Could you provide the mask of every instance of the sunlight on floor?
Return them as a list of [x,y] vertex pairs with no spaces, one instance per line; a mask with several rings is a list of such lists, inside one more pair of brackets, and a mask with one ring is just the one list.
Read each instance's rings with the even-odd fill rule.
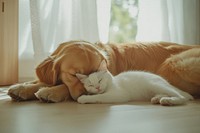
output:
[[0,85],[0,100],[6,99],[10,97],[7,95],[8,90],[8,86],[3,86],[1,87]]

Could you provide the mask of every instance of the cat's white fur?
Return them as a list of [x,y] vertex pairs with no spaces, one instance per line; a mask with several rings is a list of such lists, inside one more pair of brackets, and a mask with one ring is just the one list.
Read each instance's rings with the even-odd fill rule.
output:
[[154,104],[169,105],[178,105],[185,104],[188,100],[192,100],[193,98],[191,95],[176,88],[167,82],[166,80],[159,76],[148,72],[138,71],[130,71],[121,73],[117,76],[113,76],[107,69],[105,61],[102,61],[97,72],[95,72],[89,75],[77,74],[76,75],[84,85],[85,88],[90,95],[83,95],[78,98],[78,102],[81,103],[115,103],[133,101],[150,101]]

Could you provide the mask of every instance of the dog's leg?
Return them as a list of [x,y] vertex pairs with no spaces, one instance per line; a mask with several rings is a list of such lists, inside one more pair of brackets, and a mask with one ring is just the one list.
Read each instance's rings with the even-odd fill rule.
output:
[[49,85],[36,81],[30,81],[32,82],[27,82],[20,84],[13,85],[9,88],[8,93],[8,94],[12,99],[12,100],[16,101],[20,101],[33,100],[37,99],[35,95],[33,94],[35,93],[42,87],[48,86]]
[[52,102],[54,103],[59,102],[66,101],[71,99],[70,93],[69,93],[68,89],[65,84],[63,84],[59,85],[50,87],[45,87],[41,88],[38,92],[35,93],[35,95],[40,101],[47,102]]

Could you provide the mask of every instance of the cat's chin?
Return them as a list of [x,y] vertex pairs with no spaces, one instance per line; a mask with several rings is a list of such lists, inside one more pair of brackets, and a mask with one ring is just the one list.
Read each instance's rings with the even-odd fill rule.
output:
[[93,93],[95,92],[91,93],[92,92],[88,93],[88,95],[92,95],[101,94],[105,92],[105,91],[102,90],[102,91],[97,92]]
[[98,92],[94,93],[95,92],[88,92],[88,95],[93,95],[100,94]]
[[106,91],[102,90],[97,93],[100,94],[101,94],[105,92]]

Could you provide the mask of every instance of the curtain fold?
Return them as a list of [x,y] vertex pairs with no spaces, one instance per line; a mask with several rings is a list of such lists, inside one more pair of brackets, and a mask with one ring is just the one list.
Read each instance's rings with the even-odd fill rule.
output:
[[72,38],[76,40],[80,39],[81,40],[86,40],[91,42],[95,42],[95,41],[99,40],[98,24],[97,15],[97,9],[96,0],[85,0],[87,1],[74,0],[72,4],[72,14],[74,17],[70,18],[73,20],[71,20],[72,22],[71,27],[74,27],[71,30],[70,38]]
[[191,1],[185,0],[139,0],[139,6],[140,12],[139,10],[138,29],[138,34],[136,38],[137,41],[167,41],[179,43],[184,44],[200,44],[200,1],[198,0],[189,0]]
[[39,59],[44,57],[45,56],[44,52],[45,54],[43,42],[41,36],[41,32],[40,17],[38,4],[36,0],[30,0],[30,11],[31,25],[32,37],[32,41],[34,45],[33,44],[34,57],[36,60],[40,60]]
[[[101,41],[101,38],[104,38],[104,42],[108,41],[108,30],[99,30],[99,25],[109,25],[109,13],[105,13],[105,11],[110,11],[110,5],[106,6],[103,8],[99,9],[99,0],[37,0],[20,0],[19,3],[19,50],[19,75],[21,80],[33,77],[35,76],[35,67],[45,58],[55,50],[60,43],[72,40],[85,40],[91,42]],[[101,12],[104,11],[105,20],[99,19],[99,13],[97,12]],[[106,3],[104,4],[112,2],[109,0],[104,2]]]
[[[19,3],[19,73],[20,79],[31,77],[35,75],[34,69],[38,64],[40,62],[56,49],[59,44],[71,40],[84,40],[92,42],[101,41],[106,43],[108,40],[111,0],[101,1],[103,0],[20,0]],[[136,38],[137,41],[166,41],[184,44],[200,44],[200,0],[139,0],[138,31]]]

